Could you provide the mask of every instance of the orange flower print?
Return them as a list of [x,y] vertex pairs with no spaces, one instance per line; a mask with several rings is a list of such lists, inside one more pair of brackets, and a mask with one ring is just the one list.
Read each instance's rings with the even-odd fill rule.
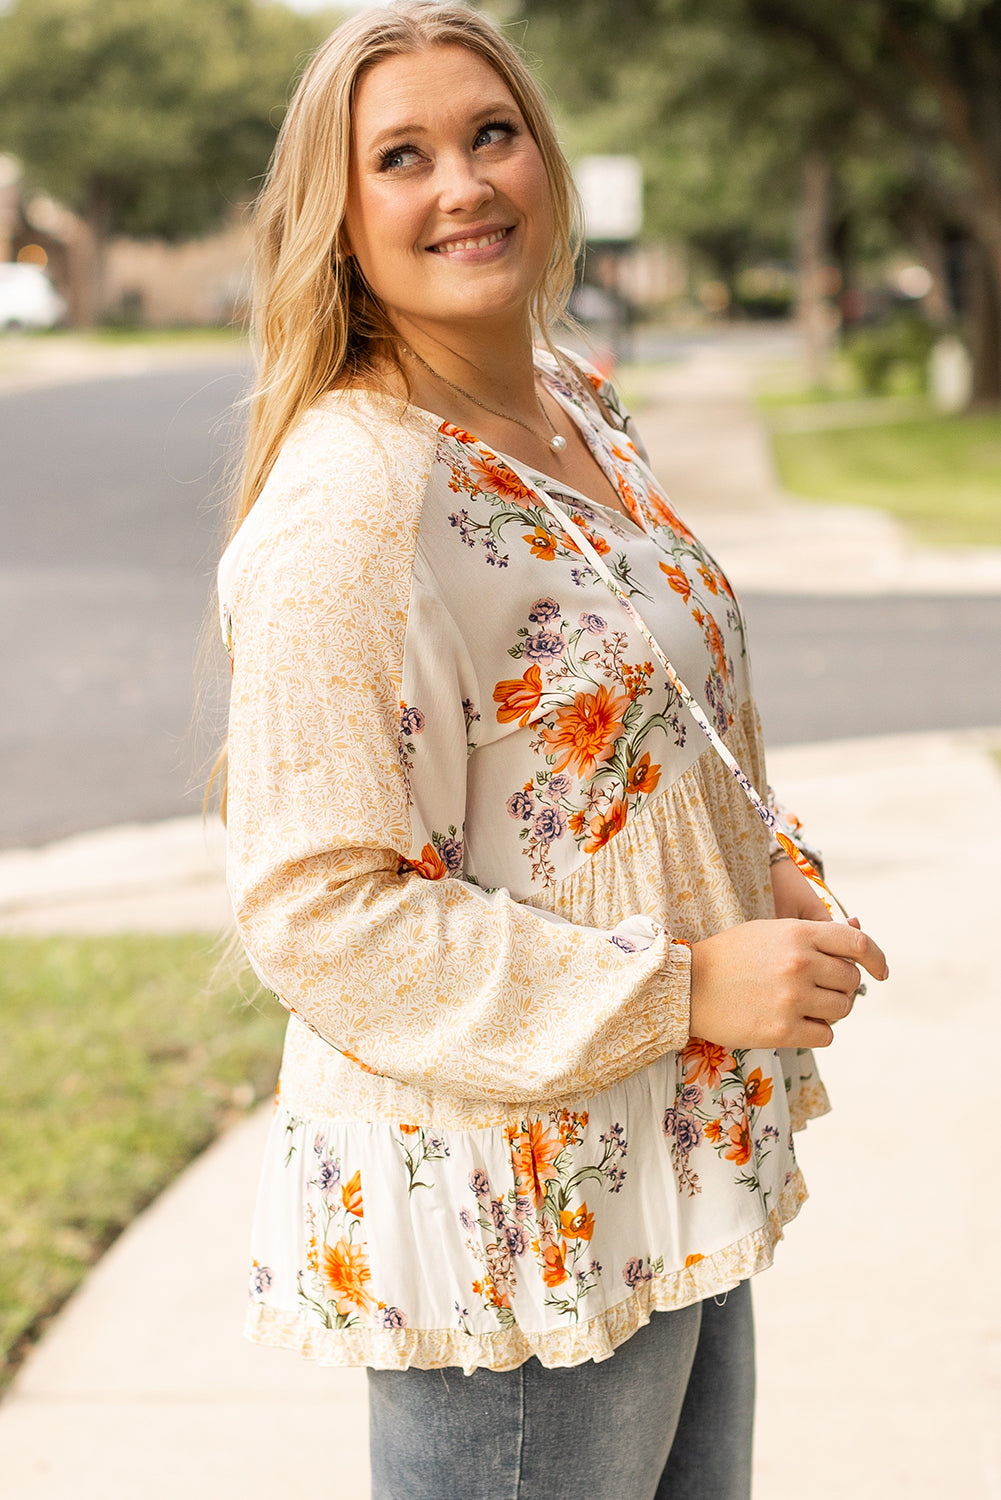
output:
[[568,1240],[573,1238],[588,1241],[592,1238],[594,1226],[594,1213],[588,1213],[586,1202],[583,1202],[575,1214],[568,1209],[561,1210],[561,1227],[564,1235]]
[[341,1188],[342,1201],[347,1212],[360,1218],[363,1217],[363,1200],[361,1188],[360,1170],[356,1170],[352,1177]]
[[773,1089],[773,1082],[771,1078],[764,1079],[761,1068],[757,1067],[750,1073],[745,1083],[745,1094],[749,1106],[755,1108],[763,1107],[771,1100]]
[[439,430],[445,435],[454,437],[464,444],[473,444],[477,441],[468,431],[454,424],[443,422]]
[[586,813],[582,810],[578,810],[571,814],[569,821],[569,826],[570,830],[574,835],[578,835],[583,831],[586,819]]
[[655,789],[660,779],[660,765],[652,765],[649,752],[645,754],[630,768],[627,781],[627,793],[632,794],[642,794],[647,795]]
[[710,616],[704,615],[700,609],[696,609],[691,613],[695,623],[702,629],[709,649],[714,658],[717,669],[724,682],[728,679],[728,675],[724,641],[715,620]]
[[703,565],[700,564],[697,570],[709,590],[713,595],[717,595],[719,591],[716,576]]
[[569,1275],[565,1266],[565,1245],[548,1245],[543,1252],[543,1269],[542,1273],[544,1284],[551,1288],[560,1285],[568,1279]]
[[563,1148],[558,1131],[549,1131],[540,1119],[512,1137],[512,1155],[514,1170],[520,1195],[532,1194],[537,1210],[544,1200],[547,1182],[556,1178],[558,1174],[555,1163]]
[[732,1161],[739,1166],[743,1166],[749,1161],[751,1154],[751,1145],[749,1121],[748,1117],[745,1113],[740,1122],[731,1126],[728,1133],[732,1148],[724,1152],[725,1158]]
[[470,467],[486,481],[486,487],[503,498],[516,502],[522,502],[533,498],[533,491],[524,485],[515,472],[498,459],[492,462],[486,457],[474,457]]
[[700,1253],[688,1254],[684,1263],[684,1268],[689,1268],[699,1263],[705,1257]]
[[715,1144],[719,1142],[722,1133],[721,1120],[715,1119],[708,1122],[705,1126],[705,1136],[711,1143]]
[[339,1315],[346,1316],[353,1312],[368,1312],[374,1304],[374,1299],[367,1289],[371,1274],[364,1248],[352,1245],[344,1238],[332,1245],[324,1244],[322,1259],[322,1275],[335,1303]]
[[680,567],[660,562],[659,567],[668,579],[671,589],[681,595],[684,602],[688,604],[691,594],[691,583],[684,571]]
[[520,679],[505,679],[497,683],[493,692],[493,699],[499,706],[496,715],[499,722],[506,723],[516,720],[523,728],[540,701],[542,690],[541,672],[538,665],[532,664]]
[[[571,518],[575,525],[585,536],[600,556],[610,552],[610,545],[603,537],[592,532],[583,516],[573,511]],[[580,549],[572,535],[564,534],[564,545],[568,548],[579,553]]]
[[401,870],[410,870],[426,879],[435,880],[444,878],[448,873],[447,867],[431,843],[426,843],[422,849],[420,859],[415,861],[404,861],[401,866]]
[[557,542],[555,537],[542,527],[536,526],[533,534],[525,534],[522,539],[530,544],[530,549],[533,555],[541,560],[552,561],[556,555]]
[[636,523],[642,525],[640,507],[636,495],[623,475],[617,472],[618,488],[625,508]]
[[648,492],[647,501],[651,511],[657,521],[668,526],[682,539],[691,543],[696,542],[693,534],[685,525],[667,502],[666,498],[655,486],[651,485]]
[[592,817],[590,821],[590,837],[583,846],[585,853],[594,853],[601,848],[625,826],[628,814],[627,802],[616,796],[607,810]]
[[720,1082],[722,1074],[735,1068],[735,1058],[723,1046],[692,1037],[681,1054],[686,1067],[684,1083],[703,1082],[710,1088],[715,1088]]
[[554,772],[559,772],[570,766],[583,778],[590,778],[598,764],[610,758],[630,700],[627,696],[612,695],[606,686],[600,685],[594,693],[577,693],[572,704],[557,709],[556,724],[551,728],[543,728],[540,738],[561,756],[554,766]]
[[420,1127],[416,1125],[400,1122],[398,1127],[402,1134],[414,1134],[418,1133]]

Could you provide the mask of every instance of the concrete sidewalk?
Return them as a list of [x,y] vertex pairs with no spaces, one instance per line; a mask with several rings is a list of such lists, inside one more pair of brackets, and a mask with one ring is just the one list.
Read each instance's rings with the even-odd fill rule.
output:
[[775,470],[767,430],[750,401],[760,362],[753,352],[731,343],[697,348],[683,361],[644,375],[635,419],[655,470],[683,516],[722,563],[739,591],[817,594],[995,594],[1001,592],[1001,548],[931,548],[918,545],[891,515],[867,508],[794,502],[783,492]]
[[[889,953],[893,978],[871,990],[822,1059],[836,1113],[810,1127],[799,1152],[813,1193],[771,1270],[756,1280],[760,1358],[755,1500],[996,1500],[1001,1494],[997,1415],[1001,1393],[1001,1314],[995,1286],[1001,1219],[996,1183],[994,1059],[1001,1045],[1001,998],[994,947],[997,899],[995,851],[1001,844],[1001,775],[988,750],[1001,731],[879,739],[781,750],[771,757],[772,780],[824,847],[834,887]],[[280,1491],[361,1500],[368,1494],[363,1373],[312,1368],[294,1356],[250,1346],[240,1340],[248,1226],[266,1115],[259,1112],[219,1141],[120,1238],[53,1326],[0,1409],[0,1494],[20,1500],[270,1500]],[[104,839],[107,852],[126,847],[171,910],[209,913],[209,892],[220,895],[219,849],[193,855],[202,836],[196,820],[181,820]],[[33,922],[24,901],[7,925],[52,926],[136,925],[136,912],[119,905],[115,859],[109,861],[104,922],[96,922],[97,840],[89,844],[88,907],[73,907],[69,865],[86,872],[83,840],[37,854],[55,876],[62,853],[62,908],[47,904],[42,880]]]

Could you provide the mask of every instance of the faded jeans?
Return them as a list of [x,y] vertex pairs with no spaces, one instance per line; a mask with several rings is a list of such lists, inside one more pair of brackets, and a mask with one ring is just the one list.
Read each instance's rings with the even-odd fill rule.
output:
[[675,1311],[657,1313],[606,1361],[548,1370],[533,1358],[510,1372],[479,1369],[467,1377],[459,1370],[369,1371],[372,1500],[749,1500],[754,1396],[754,1332],[749,1283],[745,1282],[725,1296]]

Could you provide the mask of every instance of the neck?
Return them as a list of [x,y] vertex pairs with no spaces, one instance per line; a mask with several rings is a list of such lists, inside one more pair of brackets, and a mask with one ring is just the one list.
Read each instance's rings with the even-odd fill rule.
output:
[[[403,341],[440,377],[462,388],[473,397],[482,397],[487,403],[518,414],[537,424],[539,420],[535,383],[531,329],[527,322],[516,330],[507,327],[502,334],[492,328],[427,325],[399,317],[395,324]],[[418,385],[427,377],[422,369]]]

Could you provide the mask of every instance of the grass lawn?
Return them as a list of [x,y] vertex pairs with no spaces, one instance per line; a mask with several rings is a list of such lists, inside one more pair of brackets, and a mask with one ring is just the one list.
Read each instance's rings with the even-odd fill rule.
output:
[[204,936],[0,939],[0,1326],[0,1388],[23,1351],[119,1232],[227,1123],[273,1090],[285,1015],[268,996],[249,1005],[235,984],[212,983],[218,955]]
[[772,437],[778,470],[784,488],[797,498],[878,508],[888,511],[910,526],[920,540],[934,544],[1001,545],[1001,415],[989,414],[954,417],[929,415],[903,420],[873,421],[869,412],[864,425],[837,425],[828,421],[797,431],[773,430]]

